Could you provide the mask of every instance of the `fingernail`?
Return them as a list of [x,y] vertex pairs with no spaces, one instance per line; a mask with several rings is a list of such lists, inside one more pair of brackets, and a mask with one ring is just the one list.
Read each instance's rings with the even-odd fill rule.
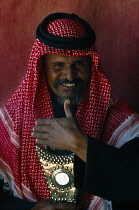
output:
[[68,98],[67,100],[67,104],[70,104],[70,100]]

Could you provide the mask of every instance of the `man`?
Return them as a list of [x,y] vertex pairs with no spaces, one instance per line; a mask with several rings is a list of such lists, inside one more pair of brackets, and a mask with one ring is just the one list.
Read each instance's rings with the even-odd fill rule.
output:
[[[134,172],[138,167],[138,161],[134,162],[134,160],[138,160],[135,148],[138,144],[138,140],[139,116],[132,111],[124,101],[120,100],[111,100],[110,85],[103,73],[99,63],[99,56],[92,46],[95,40],[95,36],[93,31],[87,23],[73,14],[57,13],[46,17],[37,30],[37,38],[33,46],[27,73],[18,89],[10,99],[5,107],[1,109],[2,123],[1,122],[2,135],[0,144],[1,158],[1,164],[0,173],[2,177],[17,198],[15,199],[12,194],[6,198],[13,203],[13,210],[18,205],[20,209],[28,209],[32,207],[32,210],[43,209],[73,209],[75,205],[66,205],[67,202],[75,201],[76,190],[73,184],[73,153],[75,153],[74,164],[75,185],[79,190],[77,197],[77,202],[80,209],[109,209],[112,205],[108,200],[118,201],[137,200],[139,196],[138,189],[138,180]],[[54,201],[66,202],[65,203],[60,204],[48,202],[50,198]],[[122,197],[121,191],[125,193],[125,189],[131,192]],[[6,209],[4,201],[1,201],[1,206]],[[133,138],[130,149],[130,143],[124,144]],[[121,176],[117,179],[116,169]],[[129,190],[127,186],[127,180],[129,180]],[[132,166],[127,163],[135,162]],[[48,145],[48,147],[41,146],[41,144]],[[25,200],[32,202],[28,204]],[[118,205],[114,203],[113,208]],[[34,131],[31,136],[32,128]],[[91,194],[82,193],[83,191]],[[125,174],[125,168],[128,175]]]

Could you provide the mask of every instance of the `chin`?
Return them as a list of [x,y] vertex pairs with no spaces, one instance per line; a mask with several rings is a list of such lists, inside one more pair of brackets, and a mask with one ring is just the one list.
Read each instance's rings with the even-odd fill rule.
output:
[[57,99],[60,104],[64,104],[65,100],[69,99],[71,103],[71,105],[78,105],[80,101],[81,97],[80,95],[76,95],[64,96],[59,95],[58,94]]

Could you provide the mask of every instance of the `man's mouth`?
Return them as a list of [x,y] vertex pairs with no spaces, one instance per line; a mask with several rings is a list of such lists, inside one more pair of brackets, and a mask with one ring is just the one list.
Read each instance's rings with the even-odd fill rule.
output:
[[67,87],[74,87],[75,85],[75,83],[63,83],[60,85]]
[[55,81],[54,85],[56,89],[57,87],[58,89],[59,84],[60,85],[68,89],[72,89],[72,90],[76,88],[77,89],[82,89],[83,85],[84,85],[83,80],[82,80],[78,78],[76,79],[75,79],[72,81],[66,80],[68,79],[63,79]]

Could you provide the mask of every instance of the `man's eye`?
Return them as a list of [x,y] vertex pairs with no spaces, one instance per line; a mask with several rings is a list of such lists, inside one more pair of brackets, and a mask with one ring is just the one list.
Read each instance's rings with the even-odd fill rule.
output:
[[55,68],[59,68],[63,67],[63,63],[54,63],[53,66]]
[[77,66],[85,66],[87,64],[83,61],[77,61],[77,63],[76,61],[74,65]]

